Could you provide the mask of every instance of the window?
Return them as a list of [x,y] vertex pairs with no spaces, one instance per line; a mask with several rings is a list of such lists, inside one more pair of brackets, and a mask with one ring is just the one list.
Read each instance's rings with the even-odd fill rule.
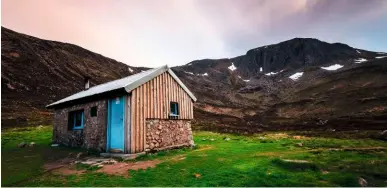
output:
[[97,115],[97,106],[95,106],[91,108],[90,112],[90,116],[92,117],[96,117]]
[[68,125],[68,129],[71,130],[76,130],[83,129],[84,125],[84,110],[79,110],[75,111],[69,112]]
[[170,116],[178,116],[179,114],[179,107],[177,102],[170,102]]

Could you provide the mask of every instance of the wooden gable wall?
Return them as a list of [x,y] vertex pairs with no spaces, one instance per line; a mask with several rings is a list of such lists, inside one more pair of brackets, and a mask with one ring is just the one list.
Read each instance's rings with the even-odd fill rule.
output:
[[131,153],[136,153],[144,151],[145,145],[146,131],[145,123],[146,119],[168,119],[170,110],[170,102],[177,102],[179,105],[179,119],[193,119],[193,101],[183,89],[172,77],[168,72],[165,72],[133,90],[130,97],[131,111],[130,123],[131,127],[130,145]]

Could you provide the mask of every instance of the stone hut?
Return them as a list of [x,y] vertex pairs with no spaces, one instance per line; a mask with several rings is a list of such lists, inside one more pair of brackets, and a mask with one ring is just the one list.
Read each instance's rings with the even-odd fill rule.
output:
[[110,153],[125,153],[132,154],[167,149],[176,147],[191,146],[194,144],[192,135],[191,124],[193,117],[193,104],[197,99],[167,65],[159,68],[149,70],[120,79],[89,88],[89,82],[85,79],[85,90],[48,105],[47,108],[54,108],[54,117],[53,140],[56,143],[72,147],[78,147]]

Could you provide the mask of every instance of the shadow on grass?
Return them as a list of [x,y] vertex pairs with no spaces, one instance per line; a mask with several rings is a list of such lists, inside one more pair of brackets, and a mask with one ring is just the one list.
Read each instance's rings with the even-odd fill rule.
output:
[[317,171],[320,169],[314,163],[299,161],[288,161],[276,158],[271,161],[273,164],[281,168],[291,171],[304,171],[308,170]]

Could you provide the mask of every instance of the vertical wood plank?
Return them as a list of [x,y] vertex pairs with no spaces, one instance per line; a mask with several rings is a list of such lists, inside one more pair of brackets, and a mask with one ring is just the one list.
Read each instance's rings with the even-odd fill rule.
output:
[[160,98],[161,104],[161,116],[160,118],[164,119],[164,110],[165,112],[164,105],[164,100],[165,102],[164,97],[164,93],[165,85],[163,84],[164,78],[164,73],[162,73],[161,76],[161,94]]
[[140,87],[139,88],[139,104],[140,102],[139,109],[139,135],[138,134],[139,140],[139,145],[138,152],[142,151],[141,150],[142,142],[141,143],[142,135],[141,137],[142,133],[142,123],[143,119],[142,108],[143,103],[142,96],[143,95],[142,91],[143,85]]
[[150,117],[153,118],[154,118],[153,110],[154,108],[153,104],[154,106],[153,93],[154,95],[153,89],[154,91],[153,84],[153,80],[154,82],[153,78],[150,82],[150,86],[151,88],[150,93],[151,91],[150,99],[151,103],[150,107],[151,105],[150,110]]
[[187,119],[186,114],[187,114],[186,111],[187,110],[186,103],[186,96],[184,92],[183,93],[183,98],[182,96],[183,104],[183,110],[184,114],[183,119]]
[[141,106],[140,113],[141,113],[140,118],[141,118],[140,121],[140,136],[139,134],[140,138],[140,153],[143,149],[143,141],[144,125],[143,127],[144,121],[144,101],[145,103],[144,96],[144,89],[145,85],[142,85],[141,87],[140,104],[140,108]]
[[161,111],[162,113],[161,106],[162,106],[161,101],[161,78],[159,75],[158,80],[158,89],[159,87],[158,92],[158,103],[159,101],[158,106],[158,117],[161,118]]
[[130,127],[131,126],[130,137],[131,143],[130,141],[131,147],[131,153],[134,153],[134,126],[135,110],[135,93],[136,92],[132,91],[131,100],[131,112],[132,116],[131,121]]
[[151,85],[150,87],[150,82],[147,83],[148,87],[148,99],[147,100],[149,101],[148,104],[148,118],[151,118],[150,112],[151,106],[151,99],[150,101],[151,98],[151,88],[150,90]]
[[164,74],[164,83],[165,87],[164,92],[164,118],[167,119],[168,119],[168,105],[167,107],[168,101],[168,94],[167,87],[168,89],[167,80],[166,81],[168,74],[167,72],[165,73]]
[[142,115],[141,110],[142,102],[141,98],[142,94],[142,85],[137,88],[138,92],[139,108],[138,107],[139,116],[138,114],[139,119],[138,126],[138,135],[137,133],[138,139],[138,143],[137,152],[139,152],[141,147],[141,127]]
[[[177,98],[179,105],[179,114],[182,115],[181,104],[182,106],[181,99],[181,95],[180,86],[176,83],[178,94],[178,98]],[[181,119],[180,115],[179,118],[180,119]]]
[[169,107],[170,98],[169,100],[170,91],[169,78],[169,73],[166,73],[166,86],[167,84],[166,91],[166,105],[165,103],[166,107],[166,117],[164,118],[168,119],[169,111],[170,110]]
[[142,120],[143,122],[142,106],[143,102],[142,97],[143,93],[142,92],[143,84],[140,88],[139,86],[139,104],[140,102],[139,109],[139,135],[138,134],[139,140],[139,145],[138,152],[142,151],[141,150],[141,144],[142,144],[141,140],[142,136],[141,137],[142,133]]
[[155,93],[156,103],[156,109],[155,107],[156,111],[156,118],[159,118],[159,85],[158,87],[159,83],[159,77],[156,77],[155,80],[156,80],[155,87],[156,89]]
[[146,132],[147,132],[145,124],[146,124],[147,116],[148,118],[147,113],[147,105],[149,102],[147,99],[147,94],[148,96],[147,89],[147,85],[145,82],[144,87],[145,87],[144,90],[144,97],[143,95],[144,104],[143,109],[144,107],[144,118],[143,131],[144,129],[143,134],[143,150],[142,148],[143,152],[145,149],[146,139],[145,141],[146,136]]
[[153,102],[152,106],[153,104],[152,111],[152,118],[156,118],[156,112],[155,114],[156,110],[156,104],[155,95],[156,97],[155,92],[156,94],[155,90],[156,92],[155,84],[156,80],[154,79],[153,78],[152,87],[153,87],[152,94]]

